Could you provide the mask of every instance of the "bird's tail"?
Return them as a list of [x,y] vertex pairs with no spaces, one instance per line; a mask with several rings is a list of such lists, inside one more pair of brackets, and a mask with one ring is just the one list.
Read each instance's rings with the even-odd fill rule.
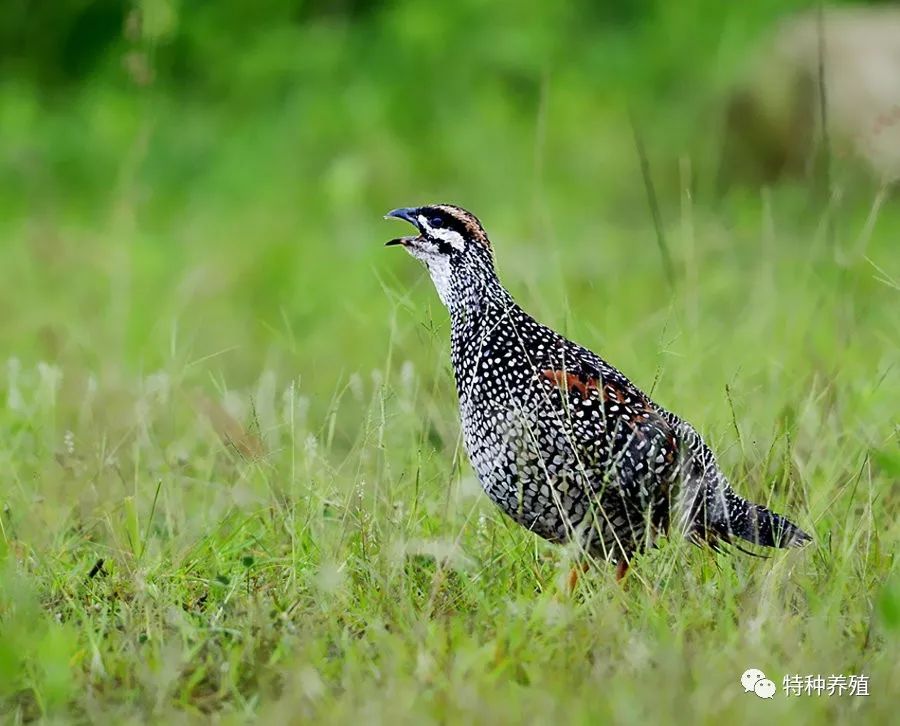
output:
[[788,519],[763,506],[743,499],[721,477],[714,477],[714,482],[709,481],[698,491],[690,528],[690,536],[706,542],[715,548],[723,544],[738,546],[735,542],[736,537],[755,545],[777,548],[802,546],[811,540],[810,535]]
[[736,536],[749,543],[766,547],[801,547],[812,539],[809,535],[788,519],[759,504],[748,501],[739,495],[731,488],[715,490],[711,487],[706,492],[706,498],[704,529],[717,540],[732,543]]
[[745,500],[734,491],[719,468],[712,453],[692,426],[669,414],[670,420],[674,419],[686,454],[684,463],[680,493],[677,505],[680,528],[689,538],[699,543],[704,542],[717,549],[729,544],[741,549],[735,538],[760,546],[784,548],[804,545],[812,539],[808,534],[791,521],[761,505]]

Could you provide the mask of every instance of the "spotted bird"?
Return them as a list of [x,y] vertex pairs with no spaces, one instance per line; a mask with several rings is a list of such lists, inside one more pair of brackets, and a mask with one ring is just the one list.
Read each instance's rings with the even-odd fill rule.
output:
[[710,449],[691,425],[655,403],[618,370],[597,355],[536,321],[516,303],[496,275],[492,247],[483,226],[473,214],[450,204],[395,209],[387,214],[415,225],[419,234],[394,239],[386,244],[402,246],[425,265],[451,320],[451,358],[457,389],[465,447],[486,494],[512,519],[550,542],[578,542],[587,554],[616,564],[617,579],[623,577],[633,556],[653,544],[658,535],[676,530],[694,542],[722,549],[731,544],[743,550],[737,540],[768,547],[801,546],[811,539],[802,529],[764,506],[745,500],[732,489]]

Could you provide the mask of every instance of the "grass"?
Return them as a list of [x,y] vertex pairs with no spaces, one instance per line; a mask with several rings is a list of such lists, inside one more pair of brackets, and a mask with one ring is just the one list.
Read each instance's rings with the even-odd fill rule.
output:
[[[1,87],[0,126],[8,145],[1,168],[0,325],[0,419],[0,712],[10,723],[192,721],[475,723],[618,722],[890,722],[896,706],[900,635],[898,381],[900,265],[896,197],[854,189],[838,165],[831,169],[836,194],[826,216],[792,185],[712,200],[702,194],[707,172],[658,120],[689,127],[675,104],[640,119],[659,199],[660,229],[654,227],[624,105],[593,99],[563,72],[540,84],[534,106],[490,83],[462,96],[450,119],[446,98],[425,99],[409,120],[372,101],[362,80],[342,97],[329,85],[305,89],[325,111],[314,117],[306,95],[286,95],[275,114],[213,112],[149,92],[129,96],[92,86],[50,110],[25,87]],[[402,253],[380,247],[397,230],[380,216],[391,207],[439,199],[461,203],[478,213],[494,240],[502,278],[529,312],[599,352],[704,433],[740,494],[771,504],[814,534],[813,545],[766,559],[727,557],[668,540],[636,562],[623,588],[602,564],[587,572],[572,598],[563,587],[574,553],[545,544],[504,519],[485,499],[461,449],[448,355],[448,321],[424,272]],[[867,674],[871,696],[784,696],[781,678],[791,674]],[[761,668],[780,688],[769,703],[743,692],[738,679],[748,667]],[[656,239],[665,239],[675,284],[670,287]],[[400,52],[396,71],[415,75]],[[382,53],[392,39],[372,37]]]
[[[699,424],[741,492],[788,512],[815,535],[815,545],[766,560],[720,556],[672,541],[641,558],[623,589],[602,565],[586,575],[573,599],[561,587],[571,556],[512,526],[486,502],[461,453],[446,348],[447,320],[413,261],[377,246],[389,233],[372,214],[343,264],[361,268],[362,292],[335,273],[319,283],[332,312],[301,335],[278,300],[291,297],[290,287],[265,291],[272,306],[266,319],[254,320],[233,300],[262,290],[240,290],[241,256],[223,260],[203,304],[186,304],[170,319],[161,313],[148,332],[159,367],[130,370],[114,343],[134,318],[210,272],[191,265],[176,270],[162,299],[152,289],[153,264],[131,264],[127,284],[99,260],[114,234],[107,230],[76,255],[95,262],[68,276],[70,248],[45,256],[26,232],[4,253],[10,277],[40,283],[4,293],[9,298],[58,287],[13,329],[37,336],[32,348],[7,361],[0,455],[6,475],[0,533],[0,679],[7,717],[18,722],[41,714],[78,720],[198,718],[215,713],[227,719],[526,722],[661,721],[889,719],[896,690],[900,589],[893,553],[897,542],[896,331],[893,240],[884,219],[875,222],[866,252],[841,263],[821,239],[792,239],[781,229],[775,200],[741,209],[742,219],[726,231],[713,213],[684,218],[671,231],[683,281],[673,296],[666,291],[649,224],[637,234],[648,239],[636,254],[631,231],[607,230],[600,246],[580,220],[564,217],[566,246],[555,250],[492,224],[504,277],[528,306],[617,362],[657,398]],[[764,702],[740,691],[737,678],[752,665],[777,681],[786,673],[865,673],[871,678],[870,698],[805,697]],[[128,308],[81,314],[94,294]],[[352,330],[359,357],[347,352],[345,325]],[[335,261],[323,250],[322,272]],[[37,359],[55,346],[53,362]]]

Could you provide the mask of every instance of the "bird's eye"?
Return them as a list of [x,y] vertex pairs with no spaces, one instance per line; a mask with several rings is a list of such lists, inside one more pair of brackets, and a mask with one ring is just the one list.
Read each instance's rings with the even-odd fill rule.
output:
[[443,220],[440,216],[436,216],[429,219],[429,224],[432,228],[437,229],[443,227]]

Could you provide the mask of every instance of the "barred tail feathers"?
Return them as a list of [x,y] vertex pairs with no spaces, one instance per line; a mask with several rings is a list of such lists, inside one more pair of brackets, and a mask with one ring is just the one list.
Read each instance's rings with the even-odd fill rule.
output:
[[677,430],[681,441],[683,456],[681,487],[677,505],[678,513],[676,520],[682,531],[691,539],[699,543],[705,542],[716,549],[727,543],[739,548],[734,540],[738,538],[752,544],[768,547],[784,548],[804,545],[812,539],[808,534],[791,521],[763,506],[744,499],[735,492],[718,466],[715,457],[698,432],[691,425],[668,412],[663,413]]
[[737,536],[750,543],[767,547],[801,547],[812,539],[809,535],[788,519],[766,507],[746,500],[729,487],[723,490],[708,492],[706,498],[715,500],[712,504],[707,504],[706,510],[715,515],[707,520],[706,525],[718,538],[728,542]]
[[712,482],[706,481],[693,522],[692,535],[714,545],[719,542],[733,544],[736,537],[755,545],[777,548],[785,548],[802,546],[812,540],[810,536],[793,522],[763,506],[743,499],[718,477]]

